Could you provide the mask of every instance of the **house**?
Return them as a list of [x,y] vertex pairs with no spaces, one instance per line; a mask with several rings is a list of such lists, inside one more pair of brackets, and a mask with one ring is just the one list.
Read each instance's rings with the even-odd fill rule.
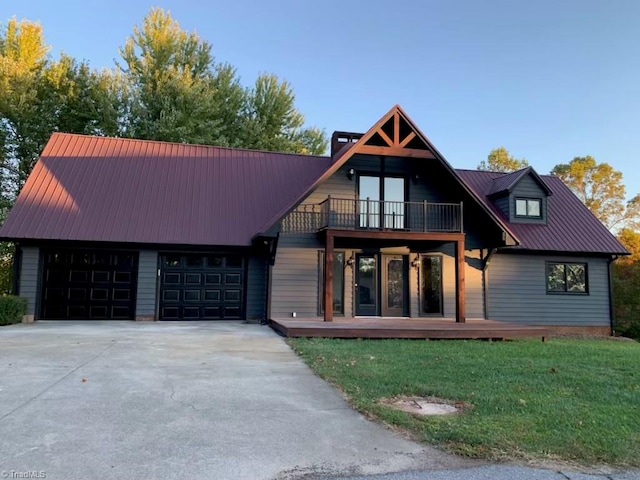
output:
[[153,320],[252,319],[278,322],[311,320],[327,322],[382,318],[392,322],[446,319],[461,327],[467,320],[480,319],[608,335],[613,323],[610,272],[612,260],[628,252],[557,177],[540,175],[530,167],[512,173],[454,170],[399,106],[394,107],[364,134],[335,132],[330,156],[312,156],[124,139],[53,133],[0,232],[0,237],[17,243],[16,272],[18,293],[28,299],[28,311],[38,319],[120,319]]

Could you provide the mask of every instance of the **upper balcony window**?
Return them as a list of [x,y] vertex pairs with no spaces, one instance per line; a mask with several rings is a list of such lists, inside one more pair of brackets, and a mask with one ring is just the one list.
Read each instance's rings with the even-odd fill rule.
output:
[[541,203],[541,199],[535,199],[515,198],[516,206],[516,217],[532,218],[536,218],[538,219],[542,218]]

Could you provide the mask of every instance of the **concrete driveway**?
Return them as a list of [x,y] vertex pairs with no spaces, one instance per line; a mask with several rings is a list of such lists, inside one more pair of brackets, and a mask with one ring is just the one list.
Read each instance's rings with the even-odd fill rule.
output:
[[281,479],[338,475],[358,475],[407,470],[465,467],[472,463],[406,440],[353,411],[333,388],[312,374],[283,341],[267,327],[229,322],[167,323],[101,322],[39,322],[0,328],[0,478],[27,478],[15,474],[45,474],[47,479]]

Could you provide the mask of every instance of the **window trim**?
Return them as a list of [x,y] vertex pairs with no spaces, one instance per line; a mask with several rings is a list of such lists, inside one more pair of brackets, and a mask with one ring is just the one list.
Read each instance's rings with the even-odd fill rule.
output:
[[[320,315],[324,315],[324,280],[325,260],[324,256],[325,254],[324,250],[318,250],[318,311]],[[339,253],[343,255],[342,268],[341,270],[342,274],[342,303],[341,301],[342,309],[341,313],[334,310],[333,315],[338,316],[345,316],[346,280],[345,268],[347,259],[346,255],[346,251],[340,250],[334,250],[334,263],[335,261],[335,255]],[[335,298],[335,287],[334,289],[334,300]]]
[[[545,261],[545,284],[546,294],[551,295],[569,295],[586,296],[590,295],[589,286],[589,277],[588,262],[566,261]],[[585,292],[571,291],[568,290],[566,269],[567,265],[580,265],[584,267],[585,275]],[[554,291],[549,289],[549,267],[553,265],[563,265],[564,267],[565,291]]]
[[[543,218],[543,205],[542,198],[526,197],[514,197],[514,213],[516,218],[541,219]],[[538,203],[539,207],[539,215],[528,215],[529,209],[529,202],[534,202],[534,201]],[[517,207],[518,201],[526,201],[526,208],[527,214],[523,215],[517,213]]]

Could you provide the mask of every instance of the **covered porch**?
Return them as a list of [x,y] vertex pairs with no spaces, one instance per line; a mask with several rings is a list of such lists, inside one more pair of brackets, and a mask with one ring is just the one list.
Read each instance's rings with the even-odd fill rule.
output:
[[550,335],[550,330],[542,326],[534,326],[480,319],[467,319],[465,323],[456,322],[455,318],[406,318],[384,317],[334,317],[333,322],[326,322],[320,317],[313,318],[275,318],[268,321],[271,327],[284,336],[289,337],[348,338],[385,339],[397,338],[412,339],[504,339],[537,337],[543,340]]

